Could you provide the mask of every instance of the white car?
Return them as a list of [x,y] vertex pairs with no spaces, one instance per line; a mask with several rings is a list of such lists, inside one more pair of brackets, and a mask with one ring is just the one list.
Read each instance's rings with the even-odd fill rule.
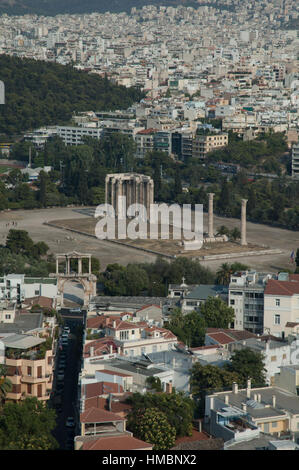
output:
[[70,313],[81,313],[81,308],[72,308],[71,310],[70,308]]
[[66,427],[71,427],[71,428],[75,426],[75,421],[73,417],[68,417],[66,421]]

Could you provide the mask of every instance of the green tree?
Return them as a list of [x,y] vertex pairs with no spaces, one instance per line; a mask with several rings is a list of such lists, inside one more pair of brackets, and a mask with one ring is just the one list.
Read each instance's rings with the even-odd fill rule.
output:
[[216,280],[217,284],[225,285],[229,285],[230,281],[230,278],[233,273],[231,265],[230,265],[227,263],[223,263],[218,271],[217,270],[216,276]]
[[229,238],[233,240],[234,241],[235,241],[241,238],[241,233],[239,229],[235,227],[235,228],[231,230],[229,234]]
[[134,414],[130,413],[128,416],[127,427],[133,434],[136,437],[146,442],[153,444],[153,450],[167,450],[174,446],[176,434],[175,428],[169,424],[166,414],[154,408],[150,408],[145,411]]
[[0,404],[3,405],[4,401],[5,403],[6,394],[12,390],[12,385],[11,381],[7,378],[7,370],[6,366],[2,365],[0,365]]
[[29,237],[28,232],[27,232],[23,230],[19,230],[11,229],[8,234],[6,241],[6,246],[12,253],[21,254],[26,254],[30,253],[34,245],[33,240]]
[[146,387],[157,392],[162,392],[163,390],[162,384],[160,379],[158,377],[151,376],[146,379]]
[[203,316],[198,312],[194,311],[187,314],[183,315],[180,309],[176,308],[171,314],[169,322],[165,324],[165,327],[178,337],[178,339],[190,347],[195,347],[202,346],[204,343],[206,325]]
[[230,324],[234,322],[234,309],[228,306],[221,298],[217,297],[209,297],[205,303],[201,307],[200,312],[204,320],[207,327],[222,328],[228,328]]
[[264,362],[264,357],[260,352],[256,352],[248,348],[244,348],[243,350],[235,351],[231,358],[230,363],[227,367],[228,371],[236,373],[238,376],[238,382],[240,386],[245,387],[248,378],[251,378],[253,387],[260,387],[266,385],[265,369]]
[[53,449],[57,448],[57,443],[50,432],[56,427],[55,413],[54,410],[49,409],[46,405],[35,398],[27,398],[19,403],[6,403],[3,407],[0,416],[0,450],[6,450],[29,449]]
[[144,412],[150,408],[154,408],[166,414],[169,423],[175,430],[177,437],[184,436],[192,434],[192,421],[194,414],[194,401],[181,392],[177,392],[173,390],[172,393],[147,393],[143,394],[135,393],[127,400],[132,406],[131,415],[137,415]]

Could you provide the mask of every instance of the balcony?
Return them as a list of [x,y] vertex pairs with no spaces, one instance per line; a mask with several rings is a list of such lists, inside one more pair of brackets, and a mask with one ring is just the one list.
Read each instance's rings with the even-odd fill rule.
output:
[[36,384],[45,382],[49,382],[48,381],[49,376],[45,375],[44,375],[40,377],[32,376],[28,376],[22,376],[21,382],[23,383]]

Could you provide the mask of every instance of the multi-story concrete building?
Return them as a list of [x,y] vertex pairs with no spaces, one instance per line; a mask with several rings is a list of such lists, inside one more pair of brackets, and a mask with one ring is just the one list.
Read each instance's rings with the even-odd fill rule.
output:
[[7,368],[7,375],[12,384],[12,390],[7,393],[6,400],[20,401],[24,396],[35,397],[42,401],[47,401],[50,397],[53,379],[53,360],[54,352],[52,339],[48,340],[51,344],[47,345],[46,338],[41,338],[34,335],[9,333],[11,334],[1,334],[0,344],[0,348],[2,359],[4,358],[4,364]]
[[231,276],[229,287],[229,297],[228,301],[230,306],[234,309],[235,315],[234,329],[241,330],[245,329],[254,333],[259,334],[263,333],[264,323],[264,292],[267,281],[273,276],[271,274],[259,273],[255,271],[238,272]]
[[58,136],[63,140],[66,145],[79,145],[83,143],[83,137],[90,137],[98,140],[102,137],[103,133],[103,129],[98,127],[93,127],[61,126],[57,126],[57,132]]
[[205,411],[205,426],[209,433],[214,437],[222,437],[225,442],[241,442],[259,437],[260,433],[270,434],[274,437],[286,437],[298,440],[299,436],[299,403],[298,396],[289,392],[285,389],[274,386],[252,389],[250,380],[248,380],[246,389],[239,389],[238,384],[234,383],[231,391],[219,392],[206,396]]
[[120,349],[121,354],[129,356],[140,356],[144,353],[158,352],[165,351],[172,349],[177,342],[177,337],[170,331],[165,329],[152,326],[153,327],[141,326],[132,322],[118,321],[114,321],[105,328],[106,335],[114,339],[115,342]]
[[228,344],[228,350],[232,353],[239,350],[245,349],[249,349],[255,352],[261,353],[263,359],[267,384],[274,385],[275,374],[279,373],[281,367],[290,364],[291,358],[291,346],[288,342],[278,341],[274,341],[273,339],[257,337],[258,338],[251,338]]
[[264,331],[279,337],[285,337],[289,331],[289,324],[299,324],[299,276],[295,274],[285,274],[284,278],[281,274],[279,279],[273,279],[269,280],[265,289],[264,298]]
[[135,138],[136,143],[137,147],[136,154],[137,158],[144,158],[148,152],[150,152],[154,150],[154,142],[155,134],[159,131],[156,129],[150,128],[148,129],[139,131],[136,135]]
[[192,157],[204,160],[209,152],[225,147],[228,143],[228,134],[219,132],[213,132],[209,131],[197,131],[197,132],[193,140],[192,147]]
[[298,179],[299,177],[299,144],[294,144],[292,147],[292,177],[296,179]]
[[25,299],[42,296],[54,299],[57,299],[58,294],[57,279],[51,278],[29,278],[22,274],[11,274],[0,277],[0,301],[5,300],[11,302],[22,303]]

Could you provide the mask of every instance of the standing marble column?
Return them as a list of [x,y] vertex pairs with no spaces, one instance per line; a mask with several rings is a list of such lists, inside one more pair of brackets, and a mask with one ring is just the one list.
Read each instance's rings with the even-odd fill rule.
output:
[[246,234],[246,209],[247,201],[246,199],[242,199],[241,216],[241,245],[247,245]]
[[82,274],[82,259],[80,258],[78,258],[78,274]]
[[110,203],[109,196],[109,189],[110,183],[109,178],[106,177],[105,180],[105,202],[106,204]]
[[214,236],[213,217],[213,201],[214,193],[208,193],[209,199],[208,219],[208,234],[209,238],[213,238]]

